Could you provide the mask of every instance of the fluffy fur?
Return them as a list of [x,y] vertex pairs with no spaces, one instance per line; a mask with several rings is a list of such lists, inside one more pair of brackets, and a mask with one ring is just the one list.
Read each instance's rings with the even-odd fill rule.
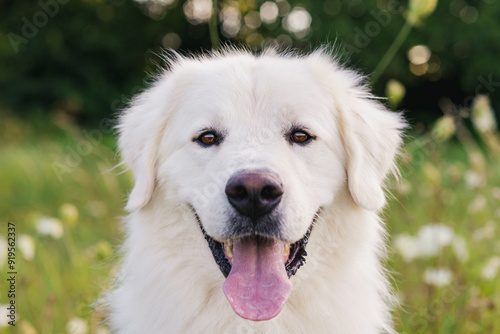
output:
[[[391,295],[381,262],[385,257],[384,228],[378,214],[386,203],[383,185],[387,174],[396,171],[394,160],[400,145],[404,122],[398,114],[387,110],[371,96],[358,74],[339,65],[327,51],[320,50],[305,56],[269,51],[257,56],[244,51],[229,50],[201,57],[176,57],[151,87],[137,97],[119,120],[119,145],[123,159],[133,172],[135,183],[126,208],[131,212],[126,221],[127,237],[124,246],[124,262],[115,287],[109,294],[110,324],[115,333],[330,333],[393,333],[390,309]],[[225,182],[238,170],[268,168],[281,177],[285,192],[277,209],[282,225],[282,242],[293,242],[301,238],[314,219],[314,226],[307,249],[307,262],[291,279],[293,290],[281,313],[274,319],[257,323],[242,319],[234,313],[221,288],[224,278],[214,260],[195,217],[195,211],[207,233],[216,240],[225,241],[225,228],[234,213],[224,193]],[[203,129],[217,129],[225,139],[216,147],[203,147],[194,140]],[[286,135],[293,127],[305,127],[317,138],[306,145],[290,143]]]

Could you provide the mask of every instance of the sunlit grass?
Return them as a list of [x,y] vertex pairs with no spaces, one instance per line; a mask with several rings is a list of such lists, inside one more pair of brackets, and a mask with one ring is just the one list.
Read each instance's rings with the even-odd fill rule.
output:
[[[27,261],[18,246],[16,259],[18,320],[16,329],[5,327],[0,330],[7,333],[22,333],[21,324],[27,321],[40,333],[67,333],[67,322],[76,317],[88,320],[89,326],[98,321],[91,306],[109,283],[109,273],[116,261],[115,248],[120,242],[119,223],[125,196],[130,186],[129,174],[120,174],[121,169],[112,169],[118,162],[115,155],[114,141],[112,137],[105,138],[87,154],[81,156],[81,160],[59,179],[54,168],[54,162],[64,162],[71,149],[86,139],[80,135],[53,125],[44,133],[38,133],[41,129],[36,130],[24,124],[20,125],[18,120],[10,119],[3,122],[2,145],[0,149],[0,219],[4,227],[0,232],[1,238],[6,236],[7,221],[15,222],[18,241],[21,235],[32,236],[35,246],[34,258]],[[50,235],[43,235],[37,231],[37,224],[45,217],[51,217],[63,225],[63,235],[59,238]],[[8,304],[7,295],[3,291],[0,295],[0,304]],[[24,140],[17,136],[11,140],[18,128],[23,132]],[[68,204],[76,208],[76,217],[67,210]],[[7,271],[2,258],[2,279]]]
[[[497,313],[500,302],[500,275],[489,279],[482,274],[486,265],[492,257],[500,255],[499,227],[500,215],[500,159],[496,154],[470,156],[462,146],[455,142],[436,143],[429,137],[425,136],[415,139],[406,146],[410,156],[402,164],[403,173],[402,178],[403,186],[395,187],[387,212],[390,231],[393,241],[398,235],[407,234],[414,237],[423,226],[441,224],[452,228],[455,238],[462,239],[467,255],[457,253],[452,242],[441,248],[437,254],[432,256],[422,256],[406,262],[393,244],[390,259],[390,263],[402,308],[395,313],[400,333],[500,333],[500,318]],[[448,270],[452,273],[449,283],[440,286],[425,282],[425,272],[437,268]],[[427,143],[424,149],[419,149],[422,143]]]
[[[111,135],[105,135],[59,180],[53,162],[64,162],[70,152],[86,139],[79,129],[61,120],[41,126],[32,126],[13,118],[2,119],[0,127],[0,219],[3,223],[0,237],[5,238],[7,221],[16,223],[18,241],[23,236],[31,237],[35,246],[33,259],[18,247],[16,259],[17,271],[17,327],[0,327],[1,333],[70,333],[72,328],[87,325],[89,333],[106,333],[97,323],[103,315],[94,312],[92,305],[110,283],[110,273],[118,262],[116,248],[122,238],[119,228],[125,197],[131,186],[130,176],[120,168],[112,169],[117,163],[115,140]],[[437,143],[428,135],[408,140],[407,153],[401,163],[402,183],[391,186],[392,197],[385,213],[390,234],[389,269],[394,272],[393,279],[402,307],[393,313],[400,333],[500,333],[500,280],[498,275],[491,277],[485,274],[485,268],[500,255],[499,223],[500,219],[500,159],[494,153],[473,157],[457,142]],[[405,234],[409,239],[416,238],[422,227],[437,223],[450,227],[454,238],[465,240],[467,255],[460,255],[451,243],[443,245],[436,254],[427,257],[419,255],[405,260],[392,241]],[[425,279],[425,273],[432,269],[452,272],[450,277],[445,279],[442,286]],[[0,259],[2,282],[7,272],[4,259]],[[0,292],[0,304],[5,305],[9,302],[4,291]],[[51,221],[42,228],[38,225],[44,217]],[[58,224],[62,225],[62,236],[58,230]]]

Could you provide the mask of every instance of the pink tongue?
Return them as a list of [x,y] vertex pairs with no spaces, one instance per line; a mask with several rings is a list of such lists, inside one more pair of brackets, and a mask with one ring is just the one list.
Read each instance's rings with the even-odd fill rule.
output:
[[234,239],[233,248],[233,261],[231,271],[223,285],[223,290],[234,311],[240,316],[249,320],[259,321],[272,319],[279,314],[291,291],[291,284],[286,273],[284,261],[284,243],[274,240],[263,241],[253,237]]

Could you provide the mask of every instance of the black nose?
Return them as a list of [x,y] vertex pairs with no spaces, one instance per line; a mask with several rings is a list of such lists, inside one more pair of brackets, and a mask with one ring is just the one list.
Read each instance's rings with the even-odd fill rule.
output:
[[245,172],[232,176],[228,181],[225,190],[228,199],[232,206],[240,213],[253,219],[255,219],[269,212],[280,202],[283,191],[283,187],[277,175],[266,172]]

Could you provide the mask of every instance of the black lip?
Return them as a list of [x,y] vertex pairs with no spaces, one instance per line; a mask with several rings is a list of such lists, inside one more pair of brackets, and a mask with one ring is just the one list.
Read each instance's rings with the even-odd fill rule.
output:
[[196,218],[198,222],[205,239],[207,241],[215,261],[219,267],[223,275],[227,278],[231,270],[231,265],[225,255],[224,248],[223,244],[215,240],[208,235],[205,231],[202,225],[198,215],[195,213]]
[[[305,248],[308,242],[317,214],[316,214],[304,237],[296,242],[290,245],[290,255],[288,260],[285,264],[285,267],[288,277],[295,275],[298,269],[305,264],[306,260],[307,252]],[[215,261],[225,278],[227,278],[232,268],[230,263],[225,255],[223,243],[218,242],[209,236],[204,229],[198,214],[194,213],[204,237],[207,242]]]

